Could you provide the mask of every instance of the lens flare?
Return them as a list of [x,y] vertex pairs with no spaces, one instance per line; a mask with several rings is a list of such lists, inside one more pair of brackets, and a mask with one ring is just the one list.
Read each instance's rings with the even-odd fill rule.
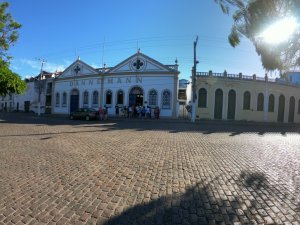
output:
[[289,17],[280,20],[276,22],[269,27],[259,35],[259,38],[261,38],[266,42],[272,44],[278,44],[287,41],[295,31],[298,26],[297,21],[295,17]]

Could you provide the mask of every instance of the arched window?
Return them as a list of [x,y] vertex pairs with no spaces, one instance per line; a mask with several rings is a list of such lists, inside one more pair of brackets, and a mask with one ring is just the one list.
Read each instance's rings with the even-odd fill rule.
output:
[[67,104],[67,93],[64,92],[62,98],[62,106],[66,106]]
[[259,93],[258,95],[257,102],[257,111],[263,111],[264,109],[264,97],[263,93]]
[[207,106],[207,92],[205,88],[201,88],[199,91],[198,106],[198,107],[202,108],[206,108]]
[[235,90],[231,89],[228,94],[228,100],[227,115],[227,119],[232,120],[236,119],[235,118],[236,110],[236,94]]
[[274,110],[275,98],[273,94],[270,94],[269,99],[268,108],[268,112],[274,112]]
[[243,107],[244,110],[250,110],[250,108],[251,96],[249,91],[245,91],[247,92],[244,92]]
[[56,106],[59,106],[60,104],[60,94],[58,93],[56,93],[56,101],[55,102]]
[[98,105],[98,91],[94,91],[93,94],[93,99],[92,104],[94,105]]
[[89,102],[89,95],[88,91],[85,91],[83,95],[83,104],[86,108],[88,106]]
[[117,104],[123,105],[124,103],[124,92],[121,90],[120,89],[117,93]]
[[150,89],[149,95],[148,102],[149,100],[149,105],[150,107],[154,107],[157,106],[158,98],[157,99],[158,94],[157,96],[157,91],[153,89],[151,91]]
[[112,103],[112,93],[109,89],[106,93],[106,103],[105,104],[107,105],[111,105]]
[[222,89],[218,88],[215,92],[215,97],[214,114],[214,119],[222,119],[223,109],[223,93]]
[[163,90],[162,97],[162,107],[163,109],[167,109],[171,108],[171,94],[169,90],[165,90],[164,92]]
[[293,123],[294,121],[295,105],[295,97],[293,96],[291,96],[289,102],[289,109],[288,122]]
[[298,114],[300,114],[300,98],[298,101]]

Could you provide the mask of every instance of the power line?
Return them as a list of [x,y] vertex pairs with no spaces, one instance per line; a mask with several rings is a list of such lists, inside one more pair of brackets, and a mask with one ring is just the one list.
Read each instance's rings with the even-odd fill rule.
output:
[[[121,56],[117,54],[112,56],[110,53],[117,51],[127,51],[125,50],[136,52],[136,41],[139,40],[139,46],[143,49],[148,49],[154,51],[157,49],[161,50],[162,48],[169,49],[173,47],[183,46],[183,47],[191,45],[189,43],[192,38],[191,35],[179,35],[175,36],[163,36],[143,37],[130,39],[106,41],[105,39],[101,42],[97,42],[84,45],[74,48],[66,49],[61,51],[44,54],[43,53],[43,57],[48,56],[47,58],[52,60],[64,58],[64,57],[69,58],[74,56],[74,49],[76,50],[76,55],[86,55],[96,57],[94,53],[101,53],[101,47],[102,49],[102,60],[101,65],[103,68],[104,60],[104,44],[105,46],[105,61],[110,65],[115,65],[119,62],[125,60],[120,58]],[[199,46],[200,49],[210,47],[211,52],[217,51],[219,49],[233,49],[229,45],[227,40],[223,37],[204,35],[200,35],[199,38],[200,41]],[[181,63],[187,64],[191,65],[193,61],[192,57],[185,55],[181,56],[177,54],[176,55]],[[173,60],[177,57],[171,57],[159,56],[155,58],[160,61],[165,60]],[[247,53],[252,52],[248,49],[236,48],[235,51],[238,52],[243,52]],[[210,57],[200,57],[201,62],[205,63],[211,59]],[[230,62],[243,62],[243,60],[233,60]],[[217,56],[216,61],[220,60]],[[226,43],[226,46],[222,45]],[[199,51],[203,52],[202,50]]]
[[[188,45],[188,41],[192,40],[190,36],[157,36],[159,37],[139,38],[122,40],[112,41],[106,41],[105,45],[109,52],[113,49],[116,50],[128,49],[132,49],[136,48],[136,43],[138,39],[139,45],[143,48],[152,47],[152,48],[156,47],[169,46],[175,46],[183,42],[177,43],[172,43],[172,41],[184,41],[183,44]],[[216,48],[216,45],[211,45],[203,44],[204,42],[225,43],[229,45],[227,40],[219,37],[214,36],[210,36],[204,35],[206,36],[200,36],[198,39],[203,40],[200,45],[200,46]],[[85,51],[91,49],[90,53],[91,52],[96,52],[100,51],[105,41],[102,42],[98,42],[76,47],[76,51],[80,52]],[[73,49],[66,49],[61,51],[49,53],[44,54],[44,56],[49,56],[51,58],[59,58],[61,55],[66,56],[65,54],[69,54],[67,53],[75,50]],[[142,44],[151,42],[150,43],[160,42],[160,44],[144,45]],[[221,46],[217,46],[217,48],[230,48],[232,47]],[[244,49],[238,48],[239,51]],[[164,42],[169,44],[163,44]],[[55,57],[51,57],[52,54]]]

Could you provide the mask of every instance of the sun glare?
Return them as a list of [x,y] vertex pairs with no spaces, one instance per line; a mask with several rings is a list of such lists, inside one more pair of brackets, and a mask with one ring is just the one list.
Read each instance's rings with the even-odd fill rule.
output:
[[289,18],[285,18],[276,22],[269,27],[260,35],[258,36],[268,43],[273,44],[278,44],[287,41],[289,38],[295,31],[298,25],[297,22],[296,18],[292,17],[287,17]]

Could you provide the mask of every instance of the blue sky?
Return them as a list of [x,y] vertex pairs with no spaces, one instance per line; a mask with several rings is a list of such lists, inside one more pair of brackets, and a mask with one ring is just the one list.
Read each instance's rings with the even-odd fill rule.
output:
[[14,58],[11,64],[12,70],[24,77],[38,75],[41,63],[35,59],[40,58],[46,59],[45,70],[52,72],[68,67],[79,55],[81,60],[95,67],[101,67],[103,62],[110,66],[115,66],[136,52],[138,47],[145,54],[164,64],[174,64],[176,57],[179,62],[180,78],[190,78],[191,70],[193,63],[193,42],[198,34],[197,58],[199,62],[197,71],[207,71],[222,72],[226,69],[228,73],[240,73],[251,75],[255,73],[259,76],[264,76],[264,71],[259,58],[252,45],[247,39],[243,39],[240,46],[233,48],[229,45],[227,38],[232,22],[231,17],[223,14],[218,5],[212,0],[154,0],[150,1],[142,0],[138,1],[126,0],[87,0],[83,1],[77,0],[29,0],[25,1],[15,0],[9,0],[10,6],[9,10],[15,19],[23,25],[20,31],[20,37],[17,43],[10,49],[10,53]]

